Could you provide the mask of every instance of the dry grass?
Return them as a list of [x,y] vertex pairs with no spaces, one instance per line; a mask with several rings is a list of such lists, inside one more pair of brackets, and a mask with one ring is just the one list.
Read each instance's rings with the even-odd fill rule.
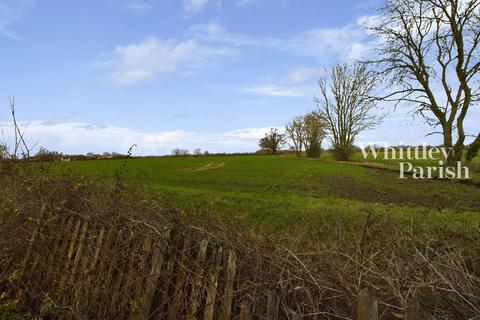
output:
[[[335,235],[335,240],[328,244],[318,240],[315,234],[296,238],[265,234],[240,229],[234,220],[158,207],[156,203],[143,201],[141,195],[123,188],[117,180],[109,184],[77,178],[67,175],[51,175],[45,171],[32,170],[29,166],[17,165],[13,166],[3,165],[0,177],[0,246],[0,317],[15,317],[41,316],[45,309],[45,288],[37,283],[56,283],[53,274],[45,273],[49,266],[42,266],[42,272],[25,276],[25,259],[32,249],[31,244],[39,225],[48,225],[52,220],[64,214],[73,215],[112,228],[128,228],[133,232],[140,232],[139,226],[159,234],[167,226],[199,240],[203,237],[235,252],[238,258],[238,284],[235,293],[257,310],[265,309],[265,300],[259,299],[253,293],[268,289],[276,290],[282,298],[282,319],[296,314],[308,319],[354,319],[356,311],[356,301],[359,290],[368,287],[375,291],[379,299],[382,318],[389,319],[401,317],[410,298],[417,296],[430,319],[477,319],[480,315],[480,232],[438,230],[437,237],[429,238],[419,232],[415,224],[407,231],[387,216],[367,215],[363,229],[353,230],[340,223],[331,225],[331,230],[321,230]],[[78,306],[62,306],[62,310],[55,310],[55,304],[48,307],[50,317],[60,317],[67,309],[74,313]],[[47,255],[51,250],[49,242],[44,240],[43,247],[35,249]],[[133,279],[138,276],[139,269],[131,269]]]

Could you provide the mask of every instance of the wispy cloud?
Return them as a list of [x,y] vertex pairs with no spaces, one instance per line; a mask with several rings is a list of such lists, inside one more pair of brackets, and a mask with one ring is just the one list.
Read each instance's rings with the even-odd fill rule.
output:
[[[291,55],[305,56],[315,58],[324,65],[328,65],[342,61],[360,59],[368,55],[376,43],[370,39],[367,28],[374,23],[374,16],[362,16],[354,23],[334,28],[321,28],[309,30],[285,37],[258,37],[230,32],[217,23],[202,24],[194,26],[191,31],[193,38],[202,43],[207,43],[212,46],[223,45],[236,48],[247,47],[267,48],[282,52],[286,52]],[[276,97],[296,97],[309,96],[314,93],[313,87],[305,86],[301,84],[321,74],[319,68],[299,66],[292,70],[285,76],[280,78],[276,77],[277,81],[265,81],[251,85],[233,88],[221,87],[221,91],[227,90],[252,94]]]
[[358,59],[365,55],[374,44],[370,38],[366,27],[371,26],[374,20],[374,16],[362,16],[353,23],[338,27],[330,28],[320,28],[308,30],[284,37],[257,37],[229,32],[217,23],[201,24],[192,28],[193,36],[200,41],[212,43],[221,43],[237,47],[244,46],[267,47],[297,55],[317,58],[323,61],[334,61],[348,59]]
[[137,12],[141,12],[141,13],[149,11],[152,7],[151,3],[150,3],[145,0],[123,0],[122,3],[123,8],[133,11]]
[[20,36],[14,31],[11,28],[12,25],[21,21],[24,17],[27,12],[34,6],[35,2],[34,0],[0,0],[0,35],[12,38],[20,38]]
[[[315,29],[284,37],[257,37],[234,33],[228,31],[217,23],[202,24],[192,27],[188,38],[182,41],[176,40],[165,40],[153,37],[144,40],[140,42],[116,47],[110,59],[99,63],[112,69],[109,79],[115,84],[128,84],[156,78],[177,70],[190,71],[211,66],[213,60],[217,63],[223,59],[234,56],[244,47],[268,48],[293,55],[306,56],[316,58],[325,65],[348,59],[358,59],[368,54],[374,43],[369,37],[365,27],[372,21],[367,17],[361,17],[354,23],[337,28]],[[299,96],[298,90],[282,87],[282,84],[261,84],[245,89],[245,92],[258,93],[275,96]],[[305,67],[299,67],[286,77],[289,86],[301,83],[314,75],[316,71]],[[205,5],[207,0],[196,0],[195,4],[189,1],[189,5],[196,6]]]
[[189,39],[184,41],[164,40],[152,37],[138,43],[135,43],[124,46],[117,46],[109,59],[95,63],[98,66],[104,66],[113,70],[108,79],[115,84],[125,85],[152,79],[159,77],[179,69],[190,71],[211,66],[211,61],[215,58],[226,56],[233,56],[234,52],[230,49],[223,47],[213,47],[200,44],[194,39]]
[[292,70],[287,74],[286,79],[289,83],[293,84],[297,84],[305,82],[305,81],[310,79],[314,76],[318,75],[320,73],[318,69],[316,68],[302,66],[298,66]]
[[256,4],[258,3],[258,0],[236,0],[236,4],[242,6]]
[[[27,140],[33,142],[38,141],[38,146],[43,146],[50,149],[66,153],[83,153],[92,152],[101,153],[106,151],[125,152],[134,144],[138,146],[135,150],[136,155],[153,155],[168,154],[175,148],[185,148],[191,150],[198,148],[212,152],[244,152],[257,150],[258,141],[270,128],[246,128],[220,133],[210,133],[180,130],[149,132],[140,131],[129,128],[98,124],[90,124],[71,122],[65,122],[47,123],[39,121],[30,121],[26,132]],[[12,123],[0,123],[3,127],[8,142],[14,138],[8,133],[13,132]]]
[[364,24],[366,20],[362,18],[351,24],[333,28],[322,28],[309,30],[298,34],[286,39],[283,48],[292,53],[331,61],[334,60],[355,59],[360,58],[366,54],[371,42]]
[[186,15],[188,16],[192,16],[196,15],[202,11],[206,6],[208,4],[208,0],[184,0],[184,10]]
[[192,36],[200,41],[210,43],[220,43],[237,47],[244,46],[267,47],[275,47],[281,45],[281,39],[274,38],[258,37],[229,32],[222,26],[214,22],[206,24],[199,24],[192,27],[191,32]]
[[278,75],[269,77],[252,85],[236,86],[226,86],[222,85],[212,86],[213,92],[225,92],[242,93],[252,95],[271,97],[309,97],[313,96],[315,92],[315,88],[312,81],[309,81],[315,76],[319,75],[320,73],[319,69],[310,67],[298,66],[284,75]]
[[286,86],[277,85],[275,84],[267,83],[265,84],[261,84],[243,88],[240,90],[246,93],[262,95],[268,96],[279,97],[299,97],[304,96],[306,91],[304,87]]

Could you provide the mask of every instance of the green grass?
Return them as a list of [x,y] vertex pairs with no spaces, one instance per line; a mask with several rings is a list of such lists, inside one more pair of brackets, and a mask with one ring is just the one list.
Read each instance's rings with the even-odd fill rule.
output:
[[[153,197],[163,203],[182,208],[192,208],[199,213],[206,212],[239,219],[247,225],[276,232],[301,233],[319,231],[323,226],[336,222],[354,228],[364,223],[368,211],[377,214],[390,214],[397,221],[406,226],[412,223],[424,223],[427,229],[432,230],[442,227],[454,228],[465,224],[475,228],[480,222],[480,188],[470,185],[452,181],[398,179],[398,173],[389,171],[321,160],[313,160],[291,156],[227,156],[221,157],[131,159],[126,162],[125,182],[144,188],[146,196]],[[122,166],[123,160],[101,160],[97,161],[81,161],[62,164],[82,174],[108,178],[115,176],[115,172]],[[328,159],[326,153],[323,158]]]

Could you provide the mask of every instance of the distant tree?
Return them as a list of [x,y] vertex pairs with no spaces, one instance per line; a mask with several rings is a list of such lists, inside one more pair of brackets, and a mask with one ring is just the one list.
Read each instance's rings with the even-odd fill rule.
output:
[[128,156],[125,155],[117,152],[112,152],[111,154],[111,158],[116,159],[124,158]]
[[298,116],[289,121],[285,126],[285,131],[291,143],[292,148],[298,156],[300,155],[303,150],[305,141],[305,134],[306,136],[305,127],[304,116]]
[[194,156],[201,156],[202,154],[202,150],[199,148],[195,148],[193,152]]
[[322,142],[325,136],[325,123],[320,115],[316,112],[311,112],[304,116],[304,143],[307,157],[312,158],[319,158],[321,153],[321,148]]
[[190,154],[189,150],[185,149],[182,149],[176,148],[172,150],[172,155],[175,156],[188,156]]
[[206,156],[210,155],[209,151],[205,150],[204,153],[205,157]]
[[327,132],[333,146],[335,158],[339,160],[348,160],[353,150],[353,142],[359,133],[377,126],[384,117],[376,113],[376,100],[371,97],[376,86],[376,82],[371,73],[367,71],[365,64],[355,63],[354,65],[342,64],[334,66],[329,74],[319,80],[320,98],[315,98],[318,108],[318,112],[325,123]]
[[272,154],[276,154],[281,148],[285,144],[286,138],[285,134],[279,133],[278,129],[274,128],[271,128],[269,132],[265,134],[264,138],[260,139],[259,146],[260,147],[262,151]]
[[112,154],[108,152],[104,152],[102,155],[102,157],[107,158],[111,158],[112,156]]
[[38,161],[44,162],[48,162],[61,161],[63,157],[62,153],[57,152],[55,151],[51,151],[46,148],[42,147],[40,147],[38,152],[35,154],[34,159]]

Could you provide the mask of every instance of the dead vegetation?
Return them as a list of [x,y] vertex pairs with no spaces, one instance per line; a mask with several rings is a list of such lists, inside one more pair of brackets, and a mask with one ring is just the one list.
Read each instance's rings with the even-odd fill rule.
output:
[[[278,319],[355,319],[357,311],[357,298],[361,289],[370,288],[378,296],[381,319],[403,318],[410,300],[415,297],[429,319],[477,319],[480,315],[480,238],[479,232],[438,230],[436,238],[425,238],[413,224],[407,232],[388,217],[366,215],[364,229],[351,231],[340,223],[320,232],[328,232],[332,241],[316,241],[314,235],[302,238],[283,237],[238,229],[238,224],[228,216],[224,219],[158,207],[154,202],[143,201],[141,196],[114,183],[110,185],[74,177],[68,174],[51,174],[41,167],[42,166],[2,165],[0,200],[0,315],[7,317],[79,318],[128,318],[148,314],[160,319],[189,319],[192,304],[196,305],[194,315],[207,314],[213,318],[232,318],[247,309],[254,319],[267,315],[273,298],[278,297]],[[155,252],[164,244],[162,260],[155,265]],[[151,306],[145,307],[145,293],[151,290]],[[235,261],[234,273],[228,271],[233,254]],[[96,248],[99,242],[104,244],[98,254]],[[214,281],[216,294],[212,296],[211,292]],[[151,284],[152,274],[158,276]],[[225,316],[226,304],[230,312]]]

